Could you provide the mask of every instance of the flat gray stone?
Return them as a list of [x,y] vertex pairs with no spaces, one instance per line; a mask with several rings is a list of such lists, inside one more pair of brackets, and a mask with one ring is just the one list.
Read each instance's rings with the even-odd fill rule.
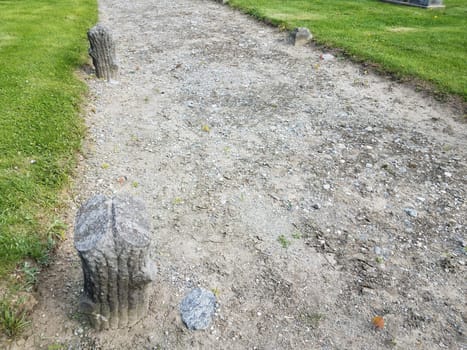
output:
[[415,209],[407,207],[408,208],[404,208],[404,212],[408,215],[415,218],[416,217],[418,216],[418,212]]
[[181,316],[183,321],[190,330],[197,330],[206,329],[211,322],[215,312],[217,303],[215,295],[210,291],[200,288],[195,288],[181,301],[180,308]]
[[331,54],[327,53],[323,53],[325,54],[320,55],[320,59],[324,61],[331,61],[335,59],[335,56]]

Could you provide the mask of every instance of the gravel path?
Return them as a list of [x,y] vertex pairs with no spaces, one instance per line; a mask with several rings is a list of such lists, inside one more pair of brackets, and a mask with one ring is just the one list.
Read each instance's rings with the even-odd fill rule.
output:
[[[114,31],[120,67],[118,83],[111,84],[88,77],[91,100],[86,118],[89,129],[69,221],[81,203],[95,193],[128,192],[146,201],[154,229],[154,251],[158,272],[148,317],[131,329],[94,334],[76,311],[83,276],[70,239],[61,248],[56,262],[42,278],[31,335],[15,346],[30,348],[62,344],[74,349],[466,349],[465,333],[466,257],[467,126],[455,110],[413,90],[373,74],[343,58],[326,55],[315,47],[293,47],[287,40],[287,35],[213,1],[100,0],[100,21]],[[220,305],[211,328],[205,331],[188,331],[181,321],[177,304],[196,285],[216,292]],[[383,316],[386,327],[377,330],[371,322],[375,315]]]

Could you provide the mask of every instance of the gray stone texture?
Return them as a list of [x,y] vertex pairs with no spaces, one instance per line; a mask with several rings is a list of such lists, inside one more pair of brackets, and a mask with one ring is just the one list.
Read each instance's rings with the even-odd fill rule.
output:
[[84,278],[84,291],[80,301],[80,308],[82,312],[87,314],[93,327],[98,330],[131,326],[141,319],[147,313],[149,296],[149,284],[155,279],[156,267],[149,257],[150,237],[150,227],[148,223],[144,204],[140,201],[128,196],[119,196],[109,199],[102,195],[98,195],[89,199],[78,211],[76,220],[74,242],[82,263]]
[[381,0],[381,1],[398,4],[402,5],[406,5],[419,7],[428,8],[444,8],[443,0]]
[[96,72],[96,76],[110,81],[116,79],[118,69],[116,57],[115,43],[109,30],[105,27],[99,24],[89,30],[87,34],[90,44],[89,55],[91,56]]
[[312,38],[312,34],[310,32],[308,28],[300,27],[299,28],[295,28],[290,34],[292,42],[295,46],[301,46],[305,45],[310,42]]
[[180,305],[180,310],[183,321],[190,330],[197,330],[206,329],[212,321],[216,308],[216,296],[211,292],[201,288],[196,288],[191,291],[182,301]]

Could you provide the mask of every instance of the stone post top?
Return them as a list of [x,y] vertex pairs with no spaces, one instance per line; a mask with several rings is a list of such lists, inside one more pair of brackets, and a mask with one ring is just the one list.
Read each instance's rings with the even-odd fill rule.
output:
[[89,29],[89,31],[106,31],[110,33],[109,29],[104,25],[100,23],[97,23],[96,25]]
[[130,245],[136,247],[144,247],[150,244],[150,225],[147,219],[144,215],[146,211],[144,203],[140,200],[124,194],[119,194],[110,199],[99,193],[87,200],[81,207],[76,215],[74,242],[75,246],[78,251],[86,251],[92,249],[102,241],[109,235],[116,239],[115,241],[121,240]]
[[104,236],[110,228],[110,217],[111,213],[107,198],[103,195],[97,195],[87,200],[80,208],[77,214],[75,224],[74,244],[78,251],[86,251],[93,248]]

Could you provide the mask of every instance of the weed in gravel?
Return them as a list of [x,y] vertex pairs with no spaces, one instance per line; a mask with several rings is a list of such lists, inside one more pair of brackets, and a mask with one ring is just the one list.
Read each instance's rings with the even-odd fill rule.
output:
[[384,258],[381,256],[377,256],[375,259],[375,261],[379,264],[385,263],[384,262]]
[[183,199],[179,197],[175,197],[173,200],[173,205],[179,205],[183,203]]
[[27,291],[31,291],[34,285],[36,284],[38,275],[41,269],[36,266],[31,265],[28,261],[24,262],[21,268],[21,272],[23,273],[24,277],[24,289]]
[[68,348],[63,344],[59,343],[53,343],[55,344],[51,344],[47,346],[47,350],[60,350]]
[[319,326],[320,321],[324,318],[324,315],[320,314],[321,313],[309,312],[311,313],[307,312],[302,314],[300,318],[305,325],[312,329],[317,329]]
[[280,235],[277,239],[277,240],[281,245],[283,248],[287,248],[289,247],[291,243],[284,235]]
[[302,234],[301,233],[297,231],[296,233],[295,231],[292,235],[292,238],[296,239],[300,239],[302,238]]
[[20,334],[31,322],[26,319],[25,311],[16,311],[19,309],[5,300],[0,300],[0,328],[6,335],[10,337],[14,337]]
[[66,223],[59,219],[56,219],[49,227],[48,231],[47,232],[47,236],[55,241],[56,240],[60,241],[64,241],[66,237],[66,233],[67,227]]
[[219,289],[218,288],[214,288],[211,290],[213,294],[217,297],[219,297],[220,293]]
[[394,176],[396,175],[396,173],[394,169],[391,165],[387,164],[383,164],[380,168],[386,171],[390,174]]
[[86,315],[76,310],[68,314],[69,319],[76,321],[80,323],[85,322],[87,319]]

